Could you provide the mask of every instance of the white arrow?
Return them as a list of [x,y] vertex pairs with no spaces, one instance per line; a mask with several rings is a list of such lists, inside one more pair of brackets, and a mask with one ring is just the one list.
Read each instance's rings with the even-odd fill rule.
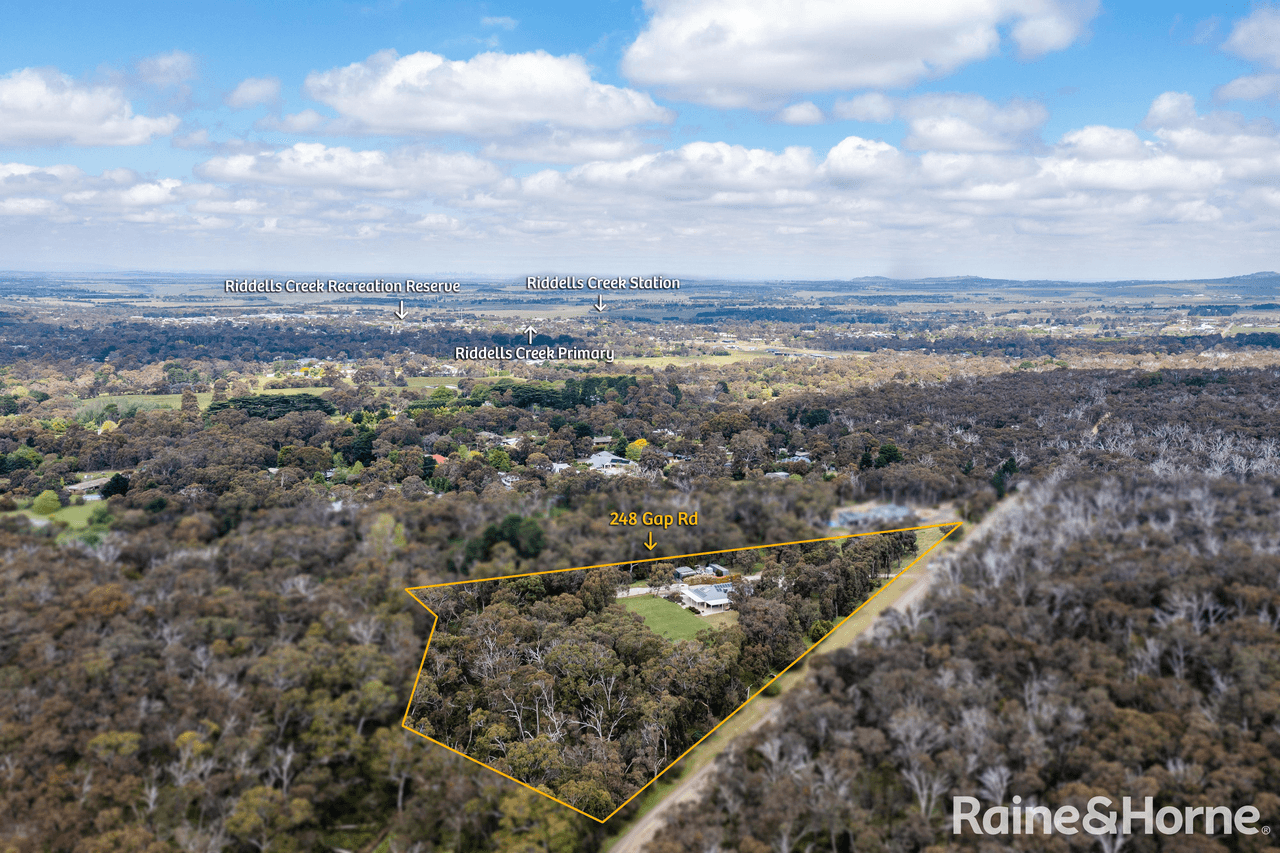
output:
[[393,312],[399,319],[403,321],[406,317],[407,313],[404,306],[404,301],[400,300],[399,306],[399,310]]
[[532,345],[535,336],[537,332],[531,325],[526,331],[529,337],[529,344]]
[[603,296],[601,292],[598,296],[598,302],[593,307],[595,311],[602,312],[605,310],[605,306],[603,302]]

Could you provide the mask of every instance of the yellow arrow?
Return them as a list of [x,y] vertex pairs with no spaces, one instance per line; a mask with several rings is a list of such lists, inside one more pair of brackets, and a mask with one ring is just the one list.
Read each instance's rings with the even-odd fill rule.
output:
[[648,541],[644,543],[646,548],[651,551],[656,547],[656,543],[653,540],[653,535],[651,530],[648,535]]

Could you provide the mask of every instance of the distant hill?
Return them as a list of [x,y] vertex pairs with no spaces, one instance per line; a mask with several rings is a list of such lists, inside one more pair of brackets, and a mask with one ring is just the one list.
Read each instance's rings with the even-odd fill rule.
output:
[[[681,278],[683,294],[694,300],[766,294],[781,289],[850,294],[865,304],[896,304],[901,301],[947,301],[956,295],[1020,293],[1049,298],[1089,295],[1143,299],[1167,296],[1193,296],[1198,292],[1235,295],[1245,299],[1280,296],[1280,272],[1261,271],[1243,275],[1201,279],[1135,279],[1096,281],[1076,281],[1068,279],[1017,280],[971,276],[930,277],[910,279],[868,276],[847,279],[737,280],[702,278]],[[70,300],[127,301],[156,296],[170,300],[204,300],[222,297],[222,282],[210,274],[119,272],[72,273],[0,271],[0,297],[60,297]],[[478,276],[464,279],[465,303],[519,302],[523,303],[560,302],[563,296],[525,293],[521,280]],[[378,296],[330,301],[376,304],[386,300]],[[241,295],[237,301],[277,302],[266,296],[254,298]]]

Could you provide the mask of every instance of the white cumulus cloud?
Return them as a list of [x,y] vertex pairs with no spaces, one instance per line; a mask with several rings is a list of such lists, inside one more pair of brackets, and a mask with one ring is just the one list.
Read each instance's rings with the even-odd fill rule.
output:
[[175,136],[172,141],[173,146],[180,149],[197,149],[211,147],[213,144],[206,128],[197,128],[187,133]]
[[131,212],[141,208],[156,208],[182,200],[180,194],[184,183],[174,178],[151,181],[143,181],[131,173],[119,186],[96,187],[67,193],[63,198],[67,203],[107,207],[116,212],[126,211]]
[[609,186],[643,187],[682,194],[687,190],[719,192],[723,191],[746,192],[799,188],[810,181],[816,169],[810,149],[800,146],[789,146],[780,153],[721,142],[694,142],[677,149],[614,164],[587,164],[571,171],[574,179]]
[[776,117],[779,122],[790,125],[814,125],[823,123],[825,119],[823,112],[814,103],[806,101],[788,106],[779,112]]
[[451,193],[499,179],[501,174],[492,164],[467,153],[402,149],[391,152],[376,150],[357,151],[346,147],[329,147],[319,143],[298,143],[291,147],[268,153],[245,153],[213,158],[197,167],[197,173],[208,180],[238,183],[348,188],[402,196]]
[[829,151],[822,167],[826,176],[838,182],[865,180],[886,180],[899,176],[904,168],[902,153],[892,145],[879,141],[868,140],[855,136],[850,136],[840,142]]
[[[788,147],[779,153],[720,142],[693,142],[676,149],[616,162],[587,163],[564,172],[544,170],[521,180],[517,191],[525,200],[571,207],[578,205],[616,207],[645,210],[681,203],[736,207],[743,205],[774,206],[807,197],[807,187],[818,174],[811,149],[799,146]],[[667,215],[678,221],[681,216],[674,207]],[[556,220],[573,217],[566,208]]]
[[1173,92],[1165,92],[1155,98],[1143,122],[1143,126],[1150,129],[1176,127],[1194,123],[1197,119],[1194,97],[1187,93]]
[[833,106],[833,113],[837,118],[842,119],[882,123],[891,121],[894,117],[896,110],[893,100],[880,93],[868,93],[846,100],[838,100]]
[[1111,191],[1124,194],[1162,192],[1207,192],[1220,184],[1223,177],[1222,167],[1212,162],[1189,160],[1161,152],[1152,152],[1151,156],[1143,159],[1080,159],[1067,156],[1048,158],[1042,162],[1044,176],[1053,178],[1062,188],[1077,191]]
[[594,81],[583,58],[574,55],[559,57],[541,51],[518,54],[486,52],[465,61],[452,61],[427,51],[401,56],[389,49],[375,54],[362,62],[309,75],[304,86],[310,96],[336,109],[356,132],[397,135],[424,133],[502,134],[540,125],[585,130],[617,129],[646,123],[671,121],[673,114],[655,104],[647,94]]
[[1065,134],[1060,143],[1060,149],[1065,155],[1074,159],[1089,160],[1137,159],[1147,156],[1151,153],[1148,145],[1132,130],[1112,128],[1105,126],[1088,126]]
[[839,90],[899,88],[948,74],[964,65],[991,56],[999,50],[1002,28],[1009,28],[1012,41],[1026,59],[1065,48],[1081,37],[1098,9],[1097,0],[934,0],[925,4],[879,0],[649,0],[652,18],[622,59],[623,72],[635,83],[661,87],[673,97],[719,107],[774,108],[799,93]]
[[[1022,102],[994,104],[972,95],[930,95],[890,103],[926,150],[851,135],[824,151],[801,146],[775,149],[701,140],[658,152],[629,149],[647,144],[640,134],[546,130],[491,142],[483,155],[405,147],[386,152],[303,143],[286,147],[223,153],[197,168],[202,184],[118,168],[89,176],[72,166],[0,165],[0,247],[16,258],[55,222],[62,234],[113,235],[103,250],[114,264],[142,257],[193,258],[211,245],[182,234],[250,234],[275,256],[302,265],[363,240],[379,258],[420,259],[423,241],[468,254],[467,268],[515,267],[523,252],[564,252],[605,265],[623,256],[746,276],[856,275],[891,269],[904,258],[932,275],[1002,263],[1001,274],[1104,277],[1209,274],[1222,267],[1276,268],[1276,216],[1280,208],[1280,133],[1272,123],[1231,112],[1200,112],[1190,95],[1174,92],[1155,97],[1140,129],[1093,124],[1071,129],[1050,145],[1038,140],[1042,110]],[[579,162],[512,178],[486,159],[520,152],[544,146],[546,162]],[[219,251],[247,245],[236,238],[218,246]]]
[[120,221],[167,221],[177,214],[183,204],[198,197],[203,189],[174,178],[147,178],[128,168],[109,169],[96,176],[87,174],[74,165],[39,167],[17,163],[0,163],[0,202],[10,215],[45,216],[65,221],[68,216],[92,223]]
[[899,111],[908,121],[910,133],[903,144],[910,149],[979,152],[1003,151],[1021,147],[1031,141],[1034,133],[1048,118],[1047,110],[1039,103],[1015,99],[1003,105],[997,105],[977,95],[967,94],[920,95],[905,102]]
[[0,163],[0,195],[45,191],[64,188],[83,177],[82,171],[77,167],[70,165],[59,165],[48,167],[41,167],[17,163]]
[[0,77],[0,144],[45,145],[67,144],[89,146],[139,145],[172,133],[181,122],[176,116],[152,117],[134,115],[131,105],[118,88],[107,86],[92,87],[80,85],[54,69],[25,68]]
[[1261,6],[1253,11],[1250,15],[1236,22],[1231,34],[1222,47],[1228,51],[1249,60],[1263,63],[1275,68],[1280,68],[1280,9],[1268,6]]
[[326,123],[326,118],[313,109],[304,109],[298,113],[281,116],[270,115],[258,120],[254,125],[256,129],[280,131],[287,133],[308,133],[316,130]]
[[1269,73],[1246,75],[1235,79],[1215,90],[1215,98],[1220,101],[1241,100],[1260,100],[1275,97],[1280,94],[1280,74]]
[[16,197],[0,199],[0,215],[19,216],[47,216],[57,213],[60,208],[56,203],[48,199]]
[[225,103],[232,108],[240,109],[262,104],[271,104],[276,102],[280,99],[281,84],[278,78],[270,77],[255,78],[251,77],[242,81],[225,97]]
[[589,134],[558,130],[522,134],[518,137],[486,145],[481,153],[484,158],[532,163],[578,164],[593,161],[626,159],[645,153],[654,146],[646,144],[634,134],[626,131],[608,134]]
[[148,84],[161,87],[178,85],[196,77],[197,73],[195,56],[177,49],[140,60],[135,65],[137,79]]

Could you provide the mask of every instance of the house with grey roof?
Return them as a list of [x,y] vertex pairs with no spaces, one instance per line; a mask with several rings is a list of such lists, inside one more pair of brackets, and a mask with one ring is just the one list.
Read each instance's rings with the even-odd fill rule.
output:
[[734,588],[732,583],[690,586],[681,591],[682,603],[687,607],[693,607],[701,615],[727,611],[730,606],[729,592]]
[[110,477],[103,477],[83,481],[67,486],[66,489],[69,493],[85,495],[99,491],[110,481]]
[[584,461],[590,466],[591,470],[598,471],[602,473],[618,473],[636,466],[632,460],[619,456],[607,451],[602,451],[594,454]]

